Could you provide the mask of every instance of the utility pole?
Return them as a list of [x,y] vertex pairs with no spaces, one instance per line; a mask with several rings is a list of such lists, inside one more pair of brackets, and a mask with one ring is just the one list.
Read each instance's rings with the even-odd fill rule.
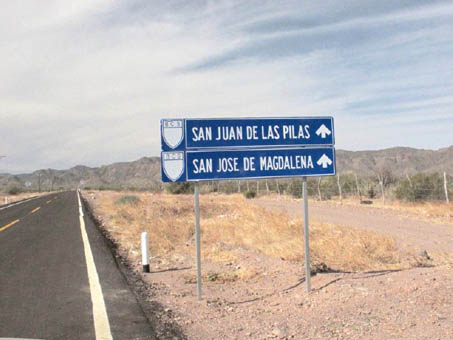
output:
[[446,200],[447,203],[449,203],[448,189],[447,180],[446,172],[443,173],[444,181],[444,188]]

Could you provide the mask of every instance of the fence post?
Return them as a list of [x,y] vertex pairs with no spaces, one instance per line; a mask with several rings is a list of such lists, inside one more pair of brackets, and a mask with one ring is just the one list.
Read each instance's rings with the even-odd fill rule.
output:
[[447,203],[449,203],[448,189],[447,182],[446,172],[444,172],[444,188],[446,200]]
[[361,198],[361,194],[358,181],[358,177],[356,173],[355,174],[355,178],[356,182],[357,192],[359,199],[360,203],[362,201]]
[[318,177],[318,183],[317,187],[318,191],[319,201],[322,201],[322,198],[320,186],[322,178],[323,177]]
[[412,187],[412,182],[410,178],[408,173],[406,173],[406,177],[409,183],[410,188],[412,189],[413,185]]
[[377,176],[378,178],[379,184],[381,188],[382,198],[383,204],[385,204],[385,196],[383,180],[383,176],[382,176],[378,174]]
[[337,183],[339,191],[339,194],[340,202],[342,202],[342,190],[340,182],[340,175],[341,174],[337,173]]

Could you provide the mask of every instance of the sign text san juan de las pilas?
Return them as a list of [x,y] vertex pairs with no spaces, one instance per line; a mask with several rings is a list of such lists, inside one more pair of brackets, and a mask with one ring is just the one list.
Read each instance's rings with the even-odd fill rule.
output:
[[212,119],[165,119],[161,120],[162,162],[162,178],[164,182],[175,182],[236,179],[269,178],[304,176],[323,176],[335,174],[334,128],[332,117],[272,118]]

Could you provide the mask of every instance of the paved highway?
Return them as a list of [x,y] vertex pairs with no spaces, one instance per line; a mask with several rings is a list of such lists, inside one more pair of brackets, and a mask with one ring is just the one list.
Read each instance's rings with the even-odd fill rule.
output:
[[82,216],[83,211],[79,204],[77,192],[73,191],[55,194],[35,199],[0,210],[0,338],[8,338],[84,340],[96,339],[101,340],[120,339],[140,340],[155,339],[153,331],[117,266],[102,236],[88,216]]

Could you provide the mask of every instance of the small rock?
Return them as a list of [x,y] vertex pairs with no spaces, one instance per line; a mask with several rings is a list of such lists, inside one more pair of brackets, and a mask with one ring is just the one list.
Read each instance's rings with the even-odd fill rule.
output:
[[273,335],[279,338],[286,338],[288,335],[286,331],[284,329],[280,328],[274,328],[272,331],[272,335]]
[[425,258],[426,260],[430,260],[431,259],[426,250],[421,250],[418,254],[418,256]]

